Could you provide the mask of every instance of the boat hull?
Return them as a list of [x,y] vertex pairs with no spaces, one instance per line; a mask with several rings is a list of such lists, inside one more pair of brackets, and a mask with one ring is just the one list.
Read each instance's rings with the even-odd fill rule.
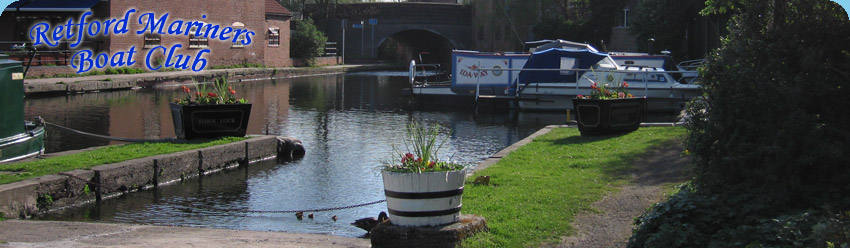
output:
[[6,163],[38,156],[44,153],[44,144],[45,130],[43,126],[28,125],[27,132],[0,139],[0,163]]

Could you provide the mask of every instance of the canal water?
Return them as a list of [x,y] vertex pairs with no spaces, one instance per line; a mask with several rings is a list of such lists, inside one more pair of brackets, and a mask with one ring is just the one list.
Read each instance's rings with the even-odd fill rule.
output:
[[[190,226],[248,230],[318,233],[352,237],[362,236],[366,232],[348,224],[359,218],[374,216],[387,209],[384,203],[355,208],[313,213],[315,218],[299,220],[291,213],[254,213],[221,209],[264,211],[302,210],[339,207],[385,199],[378,168],[380,159],[388,158],[393,145],[400,145],[405,125],[414,122],[443,125],[441,135],[449,139],[440,157],[472,165],[547,125],[562,124],[566,121],[566,113],[513,113],[507,110],[485,109],[474,115],[470,104],[437,104],[417,102],[401,92],[407,85],[406,72],[370,72],[243,82],[236,84],[237,95],[248,99],[253,104],[248,134],[267,134],[293,137],[302,140],[307,152],[303,159],[285,163],[270,160],[240,168],[103,201],[55,212],[43,218],[57,220]],[[183,95],[178,86],[170,87],[26,99],[25,111],[28,117],[42,116],[46,121],[96,134],[135,138],[174,137],[168,102]],[[53,152],[113,144],[49,128],[45,150]]]

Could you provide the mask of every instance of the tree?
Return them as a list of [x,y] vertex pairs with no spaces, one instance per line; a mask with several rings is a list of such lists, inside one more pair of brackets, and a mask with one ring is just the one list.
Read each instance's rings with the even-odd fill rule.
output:
[[637,227],[629,243],[629,247],[850,247],[850,162],[850,67],[850,21],[845,11],[837,4],[828,0],[710,0],[704,14],[728,13],[733,15],[728,29],[730,33],[722,41],[721,47],[711,55],[702,71],[705,97],[692,102],[687,110],[687,151],[693,155],[695,177],[691,184],[636,220]]
[[[651,45],[652,49],[651,53],[658,53],[659,51],[666,50],[672,51],[674,55],[682,55],[686,54],[685,45],[686,34],[689,26],[695,25],[697,19],[700,15],[700,11],[705,7],[705,0],[644,0],[639,3],[631,20],[630,32],[634,34],[639,46],[642,51],[648,51]],[[654,38],[654,42],[648,41]]]
[[290,54],[295,58],[307,59],[308,63],[312,64],[312,59],[316,57],[321,56],[324,52],[324,48],[327,38],[313,23],[311,19],[308,18],[301,21],[296,22],[296,29],[291,37],[291,49]]
[[[615,26],[616,21],[624,2],[620,0],[552,0],[539,2],[539,22],[534,26],[533,30],[537,39],[564,39],[572,41],[589,43],[599,48],[603,47],[603,42],[611,37],[611,27]],[[527,5],[532,4],[535,2],[529,2],[521,5]]]

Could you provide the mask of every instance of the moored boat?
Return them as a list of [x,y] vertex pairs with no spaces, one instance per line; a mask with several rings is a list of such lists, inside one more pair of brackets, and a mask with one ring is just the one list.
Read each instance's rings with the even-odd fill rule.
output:
[[24,120],[24,110],[23,112],[24,100],[23,79],[24,77],[23,68],[20,61],[9,60],[7,55],[0,53],[0,115],[3,115],[0,119],[0,163],[9,162],[32,157],[43,154],[44,150],[43,144],[44,144],[45,131],[43,121],[31,122]]

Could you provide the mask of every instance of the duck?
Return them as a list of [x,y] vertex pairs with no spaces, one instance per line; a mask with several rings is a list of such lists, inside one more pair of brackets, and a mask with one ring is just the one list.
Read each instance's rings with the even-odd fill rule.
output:
[[335,215],[333,215],[332,218],[333,221],[337,221],[338,219],[339,218]]
[[352,225],[365,230],[369,233],[370,233],[372,229],[378,225],[378,224],[383,222],[388,219],[388,217],[386,213],[382,211],[378,216],[378,219],[371,217],[359,219],[352,223],[350,224]]
[[300,212],[296,212],[295,215],[298,220],[302,220],[303,216],[303,212],[299,211]]
[[314,218],[314,214],[310,213],[308,216],[308,218],[313,219]]

